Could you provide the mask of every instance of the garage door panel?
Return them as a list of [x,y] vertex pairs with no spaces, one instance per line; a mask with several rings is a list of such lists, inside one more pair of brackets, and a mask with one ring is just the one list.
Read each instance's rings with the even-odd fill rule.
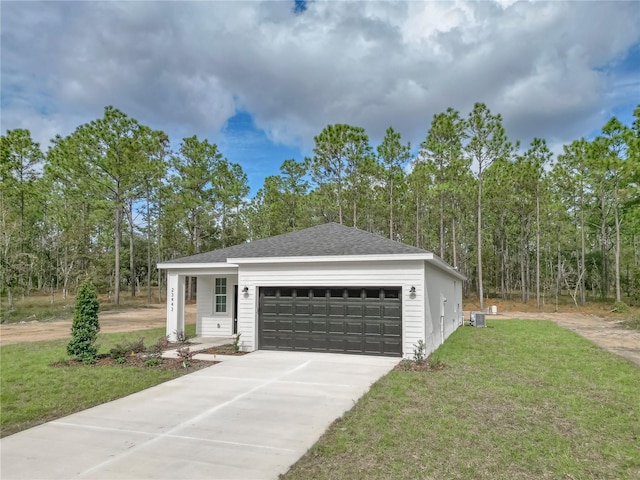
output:
[[312,321],[311,319],[311,329],[312,333],[323,333],[323,334],[327,333],[327,322],[323,320],[317,320],[313,319]]
[[344,343],[345,349],[345,353],[363,353],[363,349],[364,343],[362,338],[346,337]]
[[364,330],[362,321],[349,321],[344,323],[345,327],[345,333],[350,334],[360,334],[364,333]]
[[288,303],[280,303],[278,306],[278,314],[281,315],[293,315],[294,311],[293,309],[293,305]]
[[295,315],[302,315],[307,316],[311,314],[311,307],[309,304],[299,303],[297,304],[296,304],[294,309],[295,313]]
[[309,350],[322,352],[327,350],[328,338],[324,335],[321,336],[315,335],[309,338],[308,342]]
[[367,321],[363,322],[364,326],[364,333],[367,335],[374,335],[381,336],[383,333],[383,326],[381,323],[375,322],[365,322]]
[[290,319],[285,319],[279,318],[277,324],[277,331],[284,332],[292,332],[293,330],[293,321]]
[[267,303],[265,302],[262,308],[262,312],[265,316],[270,315],[277,315],[277,304],[271,302]]
[[400,319],[401,313],[400,305],[385,305],[383,308],[383,312],[382,317],[383,317],[387,319]]
[[344,334],[345,332],[345,323],[342,321],[330,320],[326,322],[327,326],[327,330],[329,334]]
[[326,302],[322,302],[324,303],[313,303],[311,307],[311,314],[314,315],[322,316],[326,316],[327,312],[327,307]]
[[380,318],[382,315],[382,305],[366,305],[365,308],[365,317],[372,318]]
[[334,353],[345,353],[345,342],[344,337],[329,337],[327,341],[327,351]]
[[310,320],[306,319],[302,319],[296,318],[293,322],[293,327],[295,332],[309,332],[311,328],[310,327],[311,323]]
[[402,331],[400,289],[387,287],[376,288],[372,287],[361,288],[325,287],[304,288],[292,287],[271,287],[260,289],[259,324],[259,348],[266,349],[386,355],[400,356],[402,352]]
[[273,332],[278,331],[278,321],[277,317],[273,318],[265,318],[263,321],[263,331],[268,332]]
[[400,338],[402,334],[402,329],[400,325],[386,324],[384,326],[384,336],[387,337],[396,337]]
[[365,339],[364,344],[364,352],[370,354],[378,354],[380,355],[384,353],[384,343],[379,340],[369,339]]

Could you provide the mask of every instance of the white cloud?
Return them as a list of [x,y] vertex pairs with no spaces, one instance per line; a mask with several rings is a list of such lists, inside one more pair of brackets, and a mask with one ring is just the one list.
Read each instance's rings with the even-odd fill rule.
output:
[[[502,113],[510,135],[527,143],[534,135],[562,143],[602,125],[610,112],[638,92],[638,66],[620,79],[609,70],[640,37],[640,10],[635,2],[553,2],[523,3],[507,0],[498,2],[310,2],[305,13],[294,15],[292,2],[197,2],[57,3],[2,3],[2,129],[28,127],[39,140],[53,133],[68,134],[77,123],[99,117],[105,105],[112,104],[152,127],[213,138],[239,108],[250,112],[256,122],[275,142],[311,146],[314,137],[329,123],[350,123],[365,127],[371,136],[379,139],[390,124],[415,143],[424,138],[433,114],[452,107],[468,113],[475,101],[485,102],[494,113]],[[620,84],[625,85],[625,94],[616,93]]]

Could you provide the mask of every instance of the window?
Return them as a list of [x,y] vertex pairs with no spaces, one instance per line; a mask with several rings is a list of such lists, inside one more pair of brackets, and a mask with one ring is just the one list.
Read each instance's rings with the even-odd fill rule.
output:
[[226,313],[227,309],[227,278],[215,278],[215,313]]
[[289,298],[293,297],[293,288],[280,288],[279,295],[280,293],[280,297],[285,297]]

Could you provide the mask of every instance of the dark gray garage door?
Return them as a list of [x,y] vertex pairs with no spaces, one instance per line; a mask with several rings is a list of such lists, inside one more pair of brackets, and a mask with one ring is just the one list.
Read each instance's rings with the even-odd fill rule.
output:
[[259,349],[330,352],[398,356],[402,356],[402,324],[400,287],[366,287],[362,288],[342,287],[301,288],[297,287],[262,287],[259,291],[260,296],[259,309]]

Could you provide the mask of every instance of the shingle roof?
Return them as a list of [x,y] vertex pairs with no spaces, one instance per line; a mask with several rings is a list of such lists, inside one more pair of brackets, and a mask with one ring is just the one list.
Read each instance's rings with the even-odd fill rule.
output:
[[419,254],[430,253],[425,250],[404,244],[355,228],[342,226],[336,223],[327,223],[318,226],[234,246],[186,257],[170,260],[163,263],[213,263],[226,262],[228,258],[245,258],[276,257],[370,255]]

